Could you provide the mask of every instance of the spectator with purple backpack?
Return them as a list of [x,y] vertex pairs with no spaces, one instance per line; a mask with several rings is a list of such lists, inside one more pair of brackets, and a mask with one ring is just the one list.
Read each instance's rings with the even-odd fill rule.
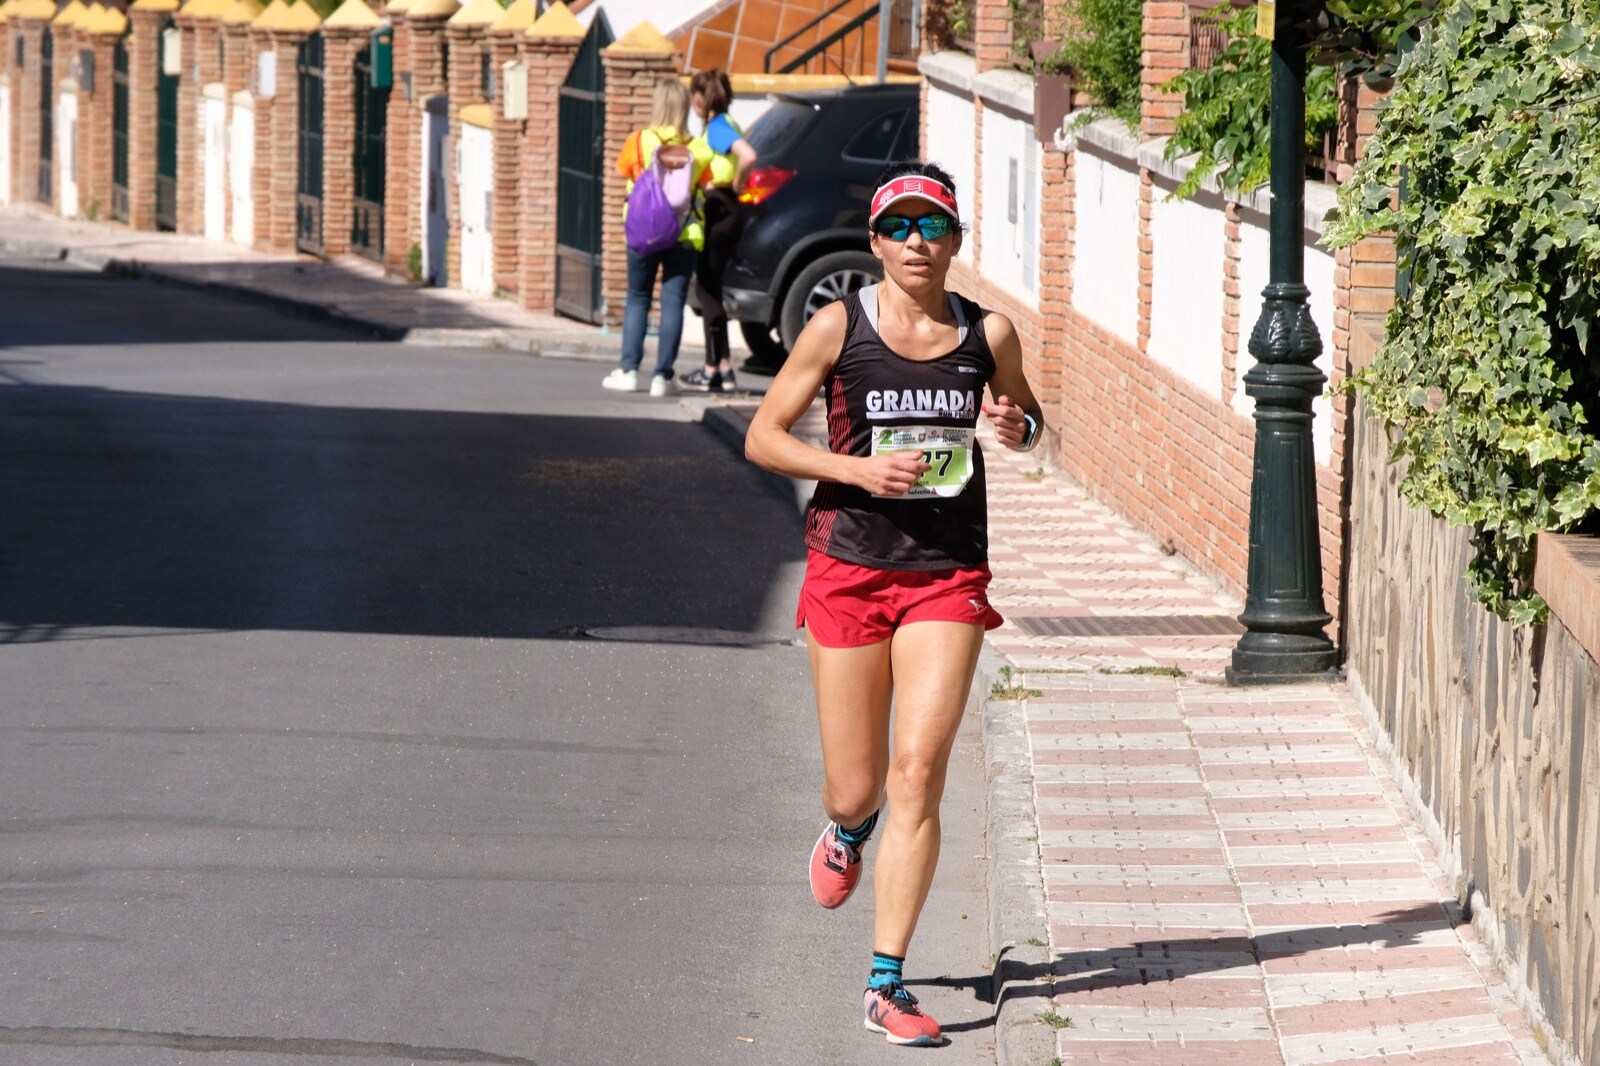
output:
[[691,93],[679,78],[663,77],[656,85],[649,125],[629,136],[616,165],[629,182],[624,218],[628,271],[620,364],[601,382],[605,388],[618,391],[639,391],[638,375],[657,278],[661,279],[660,319],[655,370],[649,389],[651,396],[670,396],[677,392],[673,368],[678,352],[688,290],[703,237],[700,223],[693,210],[694,193],[702,169],[690,151],[687,123]]

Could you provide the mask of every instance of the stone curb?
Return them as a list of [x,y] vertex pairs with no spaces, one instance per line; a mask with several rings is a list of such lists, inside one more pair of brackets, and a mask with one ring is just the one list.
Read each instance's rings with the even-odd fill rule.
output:
[[[1044,1066],[1058,1055],[1054,1032],[1037,1019],[1051,1003],[1037,994],[1041,985],[1048,987],[1051,959],[1032,767],[1023,702],[994,700],[989,695],[1008,660],[985,641],[968,700],[968,713],[978,715],[982,728],[986,791],[986,830],[989,860],[987,885],[990,941],[996,957],[991,977],[997,1066]],[[717,437],[742,453],[749,418],[739,409],[698,398],[683,399],[682,407]],[[802,515],[815,485],[763,471],[764,481],[782,498],[794,503]]]

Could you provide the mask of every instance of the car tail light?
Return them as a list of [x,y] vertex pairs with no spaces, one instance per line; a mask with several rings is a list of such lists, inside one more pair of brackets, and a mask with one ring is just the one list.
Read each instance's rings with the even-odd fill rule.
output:
[[739,199],[742,203],[754,205],[760,204],[790,181],[795,175],[794,171],[782,167],[757,167],[749,173]]

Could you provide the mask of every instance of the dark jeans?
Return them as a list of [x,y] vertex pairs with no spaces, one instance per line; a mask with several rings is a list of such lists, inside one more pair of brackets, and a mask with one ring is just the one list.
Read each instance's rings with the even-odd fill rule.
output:
[[712,367],[729,358],[728,319],[723,303],[723,276],[742,231],[744,219],[737,198],[729,187],[716,187],[706,193],[704,203],[705,243],[695,265],[695,292],[703,320],[706,342],[706,365]]
[[678,243],[665,250],[642,257],[629,248],[627,253],[628,287],[623,320],[621,366],[622,370],[637,370],[642,362],[649,315],[657,276],[661,275],[661,308],[655,373],[671,378],[680,343],[684,310],[689,282],[695,267],[695,252],[689,245]]

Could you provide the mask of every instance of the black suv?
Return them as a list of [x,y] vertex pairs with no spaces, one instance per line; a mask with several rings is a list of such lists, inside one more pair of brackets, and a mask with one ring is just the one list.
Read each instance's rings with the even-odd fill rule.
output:
[[781,94],[745,135],[759,157],[748,177],[743,196],[748,221],[724,278],[724,304],[731,318],[738,321],[758,365],[780,363],[810,317],[824,305],[881,278],[881,269],[868,245],[867,214],[876,176],[890,162],[917,158],[919,138],[919,90],[917,84],[887,84]]

